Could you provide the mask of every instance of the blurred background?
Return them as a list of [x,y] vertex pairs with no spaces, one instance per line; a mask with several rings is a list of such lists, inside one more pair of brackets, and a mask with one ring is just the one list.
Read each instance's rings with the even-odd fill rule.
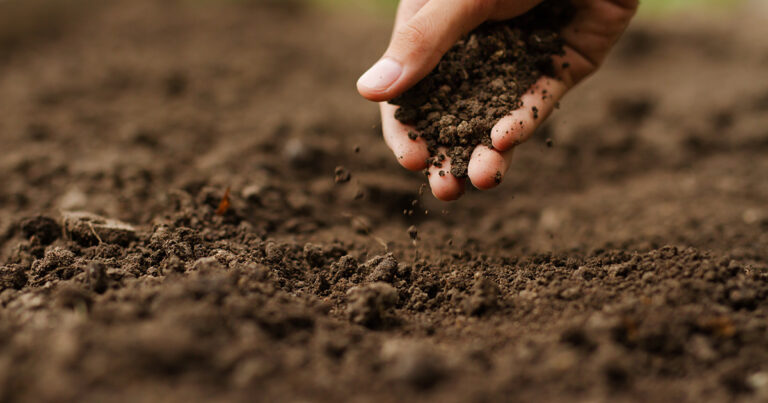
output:
[[[88,0],[0,0],[0,49],[11,47],[27,39],[55,34],[66,24],[75,21],[89,10],[94,10],[100,6],[99,2]],[[703,13],[723,17],[747,9],[751,12],[768,9],[768,2],[761,0],[642,0],[640,11],[640,18],[662,18],[681,13]],[[370,13],[387,15],[393,14],[398,0],[181,0],[176,2],[196,3],[217,2],[250,3],[313,3],[321,7],[341,9],[364,10]]]
[[[645,0],[641,2],[643,14],[653,14],[666,13],[694,8],[711,11],[723,11],[737,6],[750,0]],[[325,5],[336,6],[359,6],[386,11],[392,11],[398,2],[397,0],[307,0]],[[758,2],[765,3],[761,0],[751,0],[757,3]]]

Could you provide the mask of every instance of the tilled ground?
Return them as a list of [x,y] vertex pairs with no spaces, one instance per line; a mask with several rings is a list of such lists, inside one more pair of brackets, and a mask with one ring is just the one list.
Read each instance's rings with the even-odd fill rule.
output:
[[[380,139],[375,108],[356,97],[353,80],[385,45],[390,22],[359,15],[332,13],[278,3],[118,1],[90,12],[71,26],[45,32],[31,41],[0,41],[0,135],[3,151],[0,167],[0,401],[399,401],[405,399],[440,401],[763,401],[768,398],[768,102],[768,47],[756,16],[735,22],[637,22],[601,73],[571,95],[536,139],[520,148],[507,182],[491,193],[471,192],[459,203],[442,204],[419,192],[423,177],[401,170]],[[352,173],[349,182],[334,182],[337,165]],[[216,214],[228,187],[230,207]]]

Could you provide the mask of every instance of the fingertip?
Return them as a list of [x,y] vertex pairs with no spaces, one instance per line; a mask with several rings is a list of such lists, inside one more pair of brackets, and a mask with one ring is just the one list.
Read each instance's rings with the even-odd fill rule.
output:
[[365,98],[375,102],[382,102],[394,98],[393,89],[403,74],[403,65],[395,59],[388,57],[384,57],[376,63],[358,79],[357,84],[358,92]]
[[473,185],[480,190],[488,190],[494,188],[500,184],[507,169],[508,165],[504,156],[500,153],[485,146],[477,146],[473,152],[468,167],[468,175]]
[[429,167],[429,182],[433,194],[436,198],[442,201],[453,201],[458,199],[465,193],[465,180],[454,177],[450,172],[450,167],[445,163],[443,167]]
[[387,103],[380,103],[382,115],[382,132],[386,143],[395,155],[398,162],[405,168],[412,171],[417,171],[422,170],[427,167],[426,161],[429,156],[429,152],[425,141],[419,137],[412,139],[409,134],[414,128],[404,125],[396,120],[394,116],[397,107]]
[[378,91],[374,89],[369,88],[360,83],[359,79],[357,85],[357,90],[360,95],[366,99],[373,102],[384,102],[389,100],[393,98],[387,91]]
[[399,143],[395,147],[397,151],[395,152],[398,162],[405,168],[411,171],[419,171],[425,169],[427,166],[427,160],[429,156],[429,153],[422,139],[413,140],[407,139]]
[[517,109],[498,121],[491,131],[491,139],[494,148],[501,151],[505,151],[515,147],[524,141],[535,128],[535,124],[532,113],[526,109]]
[[431,185],[433,195],[439,200],[446,202],[454,201],[459,199],[463,195],[465,191],[465,184],[463,180],[458,180],[457,178],[457,183],[453,184],[445,184]]

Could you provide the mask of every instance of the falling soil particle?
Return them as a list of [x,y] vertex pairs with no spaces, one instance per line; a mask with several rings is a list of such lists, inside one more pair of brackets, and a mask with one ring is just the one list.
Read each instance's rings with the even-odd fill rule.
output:
[[335,183],[345,183],[350,181],[351,179],[351,173],[345,168],[341,166],[339,166],[335,168],[334,173],[334,179]]
[[415,241],[417,239],[418,235],[418,230],[416,226],[413,225],[408,228],[407,232],[410,238]]

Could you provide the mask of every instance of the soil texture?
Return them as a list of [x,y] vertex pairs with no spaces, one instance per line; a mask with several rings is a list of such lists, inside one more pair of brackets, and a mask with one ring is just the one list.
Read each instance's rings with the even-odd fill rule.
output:
[[377,108],[355,94],[353,82],[387,42],[392,19],[311,8],[298,2],[266,1],[214,2],[117,0],[76,12],[78,22],[19,41],[0,51],[0,141],[0,402],[398,401],[656,401],[660,402],[761,401],[768,399],[768,90],[764,80],[768,59],[765,25],[753,12],[737,20],[637,21],[597,76],[573,91],[538,135],[519,149],[504,186],[491,192],[469,192],[459,203],[443,204],[424,194],[423,176],[403,170],[382,141]]

